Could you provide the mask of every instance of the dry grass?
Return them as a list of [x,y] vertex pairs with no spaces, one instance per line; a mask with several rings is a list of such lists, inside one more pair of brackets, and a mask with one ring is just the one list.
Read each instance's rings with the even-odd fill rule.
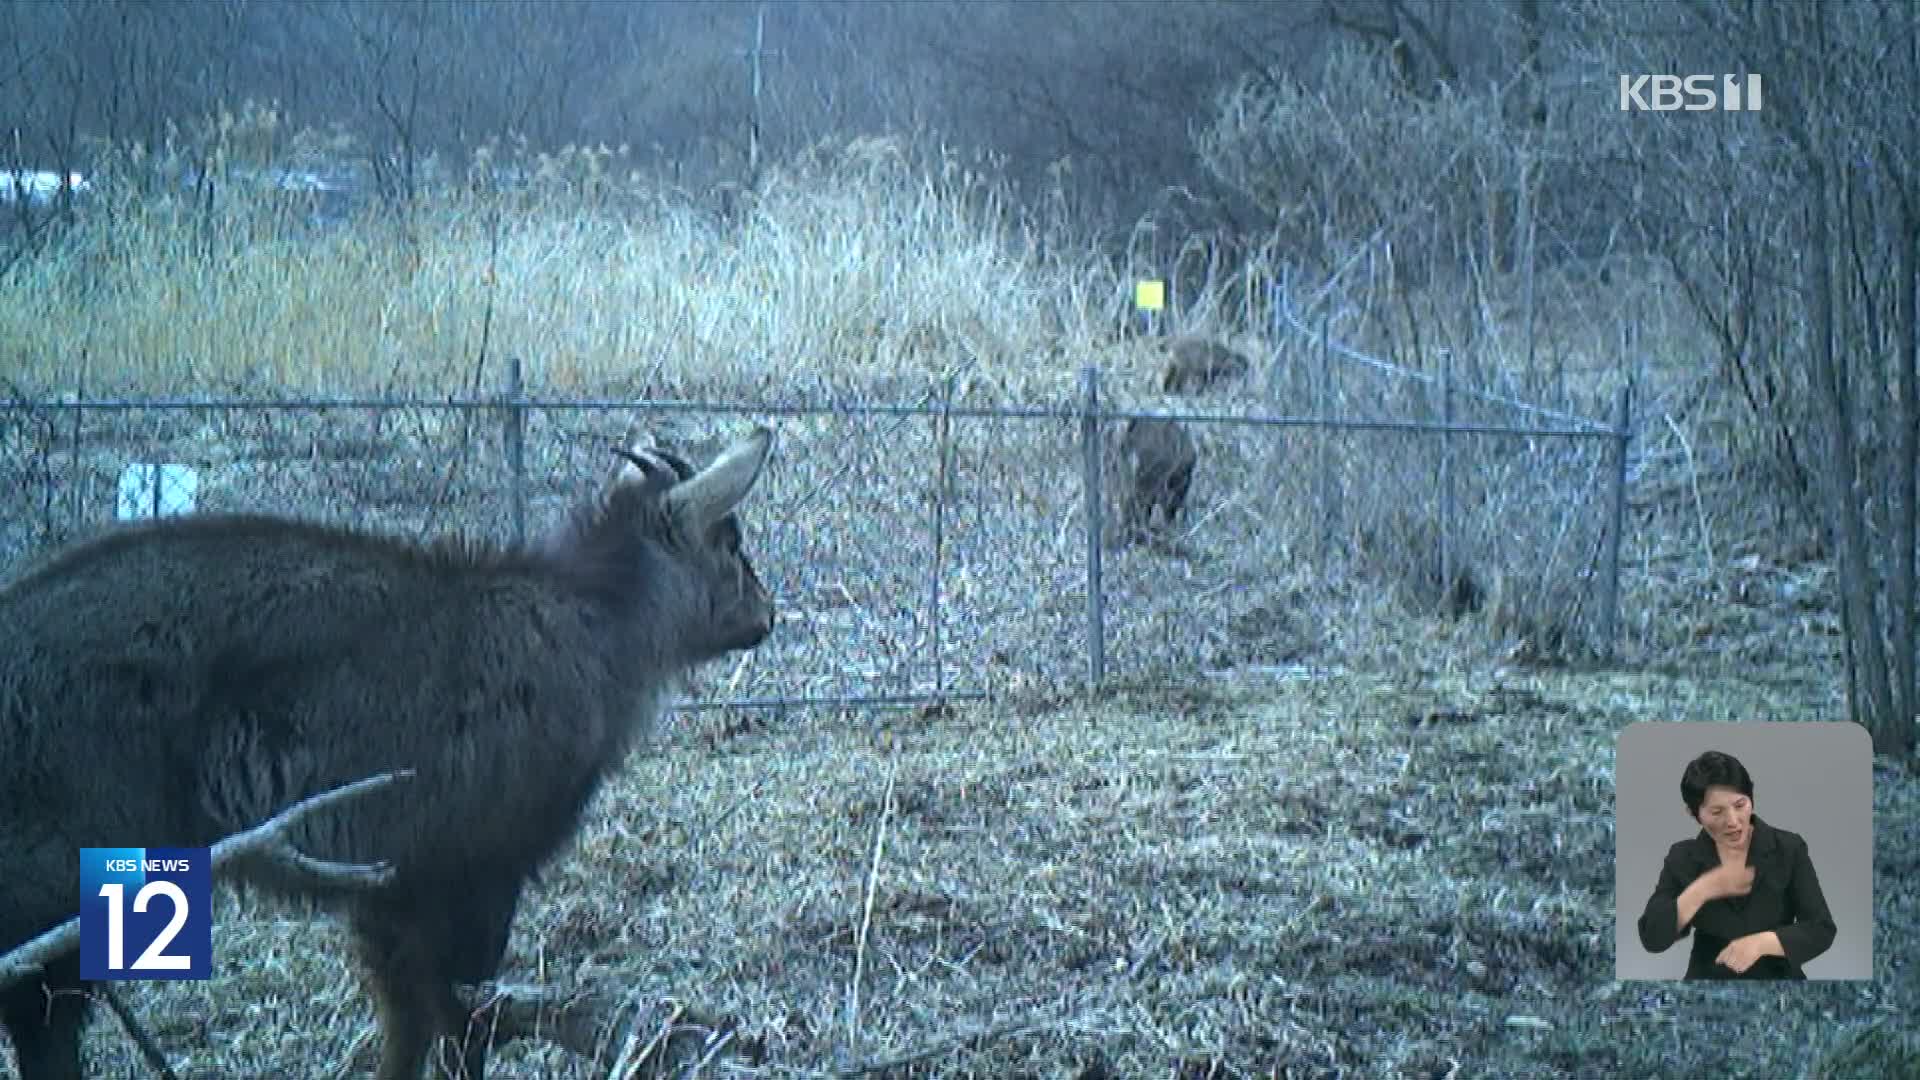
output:
[[[1920,1048],[1861,1050],[1853,1040],[1887,1038],[1917,1002],[1904,946],[1920,929],[1912,891],[1886,886],[1920,857],[1912,836],[1881,829],[1874,983],[1722,988],[1613,982],[1612,745],[1619,729],[1647,716],[1834,719],[1818,681],[1783,669],[1764,680],[1693,681],[1657,676],[1375,676],[1211,682],[1175,696],[1122,694],[1065,708],[1010,702],[940,718],[903,714],[782,723],[741,733],[717,718],[679,724],[662,753],[640,758],[597,805],[585,837],[523,908],[508,966],[514,979],[618,986],[645,1000],[672,997],[733,1020],[739,1076],[801,1076],[933,1050],[894,1076],[1071,1076],[1273,1076],[1620,1076],[1897,1076],[1920,1066]],[[365,1056],[369,1013],[335,927],[222,903],[214,981],[138,988],[134,1007],[193,1076],[324,1076]],[[546,1046],[516,1043],[502,1051],[500,1076],[591,1077],[605,1072]],[[1883,771],[1875,784],[1876,821],[1912,820],[1920,790],[1912,777]],[[128,1060],[109,1024],[92,1044],[118,1070]],[[1808,1072],[1829,1055],[1865,1053],[1873,1064]]]
[[[508,192],[442,191],[422,201],[405,221],[370,218],[347,228],[304,229],[296,210],[227,188],[210,206],[186,192],[139,193],[125,186],[92,212],[72,243],[14,269],[0,314],[6,368],[29,387],[49,394],[72,390],[82,377],[90,394],[166,391],[175,395],[270,387],[280,393],[446,392],[469,378],[481,356],[520,355],[533,393],[684,392],[707,388],[777,387],[784,390],[867,384],[880,375],[943,373],[950,364],[1028,392],[1076,377],[1077,362],[1110,327],[1086,324],[1126,288],[1091,262],[1073,266],[1040,260],[1035,237],[1001,228],[997,187],[956,165],[923,179],[885,142],[868,140],[776,176],[736,227],[634,180],[608,177],[606,160],[589,154],[542,162],[529,188]],[[1092,298],[1083,309],[1055,305],[1059,296]]]

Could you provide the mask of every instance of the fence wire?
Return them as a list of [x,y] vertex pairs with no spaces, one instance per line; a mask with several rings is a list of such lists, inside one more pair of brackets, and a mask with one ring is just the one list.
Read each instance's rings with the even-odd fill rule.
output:
[[[1618,557],[1603,541],[1620,524],[1605,513],[1623,431],[1512,426],[1482,397],[1447,401],[1419,384],[1393,407],[1405,420],[1340,417],[1307,369],[1272,373],[1266,400],[1239,412],[1201,403],[1109,397],[1090,370],[1099,412],[1078,401],[1000,409],[954,404],[949,384],[909,404],[596,401],[534,401],[521,396],[517,366],[500,396],[461,401],[0,401],[0,489],[9,494],[0,532],[0,573],[125,517],[172,511],[277,513],[424,538],[457,531],[503,545],[537,539],[610,476],[613,445],[635,435],[705,463],[755,415],[781,415],[777,455],[743,512],[749,550],[780,607],[775,637],[730,668],[706,672],[689,707],[883,707],[995,694],[1017,686],[1084,686],[1093,671],[1128,680],[1178,679],[1196,670],[1297,663],[1334,643],[1308,613],[1312,590],[1363,572],[1417,607],[1445,607],[1463,572],[1580,612],[1590,638],[1607,637]],[[1116,444],[1129,416],[1183,416],[1200,454],[1185,517],[1154,544],[1123,544],[1117,509],[1132,483]]]

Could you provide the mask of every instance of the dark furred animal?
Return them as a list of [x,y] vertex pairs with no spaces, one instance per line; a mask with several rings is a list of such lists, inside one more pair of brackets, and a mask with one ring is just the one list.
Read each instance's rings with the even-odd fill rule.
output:
[[1186,501],[1199,455],[1195,441],[1183,425],[1175,420],[1135,418],[1126,424],[1120,448],[1133,480],[1125,501],[1123,526],[1127,543],[1146,540],[1153,532],[1152,516],[1156,508],[1161,512],[1162,528],[1171,530]]
[[1171,345],[1171,357],[1163,379],[1163,391],[1173,394],[1205,391],[1218,382],[1246,375],[1251,366],[1246,357],[1226,347],[1213,342],[1195,338],[1182,338]]
[[[1171,530],[1185,506],[1198,460],[1198,444],[1183,424],[1172,419],[1133,419],[1126,425],[1121,442],[1121,453],[1131,477],[1123,513],[1124,538],[1127,543],[1149,540],[1155,533],[1154,512],[1159,511],[1161,530]],[[1245,357],[1216,343],[1196,338],[1181,338],[1170,344],[1171,356],[1163,378],[1163,392],[1170,394],[1202,393],[1220,381],[1245,375],[1251,366]]]
[[[771,448],[772,432],[760,428],[699,473],[664,451],[629,451],[613,482],[543,546],[503,551],[457,541],[431,548],[344,529],[259,516],[177,517],[116,532],[61,553],[0,592],[0,953],[77,913],[78,847],[206,844],[259,822],[297,799],[384,771],[413,768],[417,776],[313,816],[296,841],[305,854],[331,860],[392,863],[397,877],[377,891],[306,897],[345,914],[381,1012],[380,1080],[415,1080],[439,1035],[464,1036],[468,1015],[454,988],[496,976],[524,883],[573,837],[585,805],[633,744],[649,735],[667,684],[693,666],[760,644],[773,629],[774,606],[745,555],[734,507],[751,491]],[[86,1009],[74,953],[37,978],[0,989],[0,1013],[25,1080],[75,1080]],[[234,866],[234,878],[268,892],[299,895],[270,865]],[[463,1064],[473,1078],[485,1071],[485,1036],[469,1040]]]

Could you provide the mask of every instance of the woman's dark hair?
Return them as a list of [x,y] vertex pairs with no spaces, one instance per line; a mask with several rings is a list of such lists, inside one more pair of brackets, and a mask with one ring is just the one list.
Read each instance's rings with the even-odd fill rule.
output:
[[1747,769],[1737,758],[1719,751],[1707,751],[1692,760],[1684,770],[1680,785],[1682,797],[1690,815],[1696,817],[1709,787],[1720,786],[1734,789],[1752,800],[1754,793],[1754,783]]

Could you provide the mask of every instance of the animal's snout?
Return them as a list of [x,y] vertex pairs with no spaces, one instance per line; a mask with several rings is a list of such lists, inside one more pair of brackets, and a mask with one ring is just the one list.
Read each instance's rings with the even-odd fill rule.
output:
[[724,648],[729,651],[753,649],[766,640],[772,633],[776,620],[776,609],[770,593],[756,579],[744,595],[740,597],[721,625],[728,627]]
[[720,642],[721,651],[745,651],[754,649],[770,637],[774,623],[774,615],[770,605],[755,605],[750,612],[745,613],[733,623],[727,637]]

